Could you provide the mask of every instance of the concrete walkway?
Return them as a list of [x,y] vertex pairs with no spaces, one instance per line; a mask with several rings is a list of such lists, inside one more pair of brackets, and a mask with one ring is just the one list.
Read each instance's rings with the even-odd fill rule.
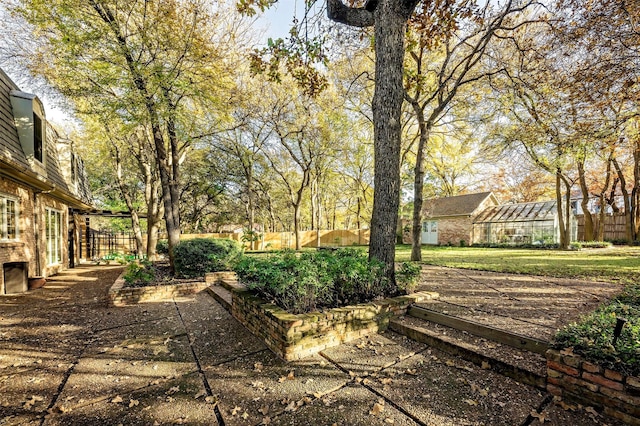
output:
[[299,362],[286,363],[274,355],[205,292],[183,299],[118,308],[106,306],[106,293],[122,269],[108,266],[83,266],[51,278],[44,288],[16,296],[0,296],[0,425],[261,425],[509,425],[582,425],[615,424],[588,409],[553,403],[547,394],[390,332],[337,347]]

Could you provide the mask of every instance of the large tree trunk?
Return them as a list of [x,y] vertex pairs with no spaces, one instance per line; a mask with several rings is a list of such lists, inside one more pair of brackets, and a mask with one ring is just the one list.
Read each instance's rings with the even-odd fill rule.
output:
[[403,59],[404,61],[406,23],[409,16],[403,12],[399,1],[380,0],[375,13],[375,52],[376,56],[375,79],[375,90],[373,100],[374,142],[375,161],[374,172],[374,196],[369,253],[370,257],[383,262],[386,266],[388,278],[395,282],[394,265],[400,190],[401,109],[404,97],[403,78]]
[[424,153],[429,137],[429,129],[425,122],[424,112],[417,102],[411,102],[412,106],[416,115],[419,126],[419,138],[416,156],[416,164],[414,168],[414,200],[412,224],[412,242],[411,261],[422,261],[421,253],[422,243],[421,244],[422,224],[423,192],[424,192]]
[[589,193],[586,181],[584,166],[584,162],[578,161],[579,182],[582,194],[581,205],[583,212],[585,221],[584,228],[584,241],[594,241],[594,223],[593,218],[588,206],[589,200]]
[[563,207],[562,180],[561,171],[558,169],[556,172],[556,192],[557,212],[559,232],[560,241],[559,244],[560,248],[565,250],[568,249],[569,243],[567,239],[566,227],[567,227],[565,216],[563,213],[564,209]]
[[626,238],[629,245],[633,245],[634,239],[634,234],[633,227],[631,203],[630,199],[630,195],[627,189],[626,182],[623,172],[617,160],[618,159],[613,158],[613,163],[617,173],[620,181],[621,191],[623,196],[625,213],[626,229]]

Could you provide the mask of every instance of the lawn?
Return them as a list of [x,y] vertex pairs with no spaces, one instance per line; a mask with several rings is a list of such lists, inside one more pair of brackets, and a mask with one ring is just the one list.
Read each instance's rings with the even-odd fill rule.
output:
[[[546,276],[586,279],[624,284],[640,283],[640,247],[614,247],[602,249],[585,249],[578,251],[569,251],[534,249],[499,248],[449,247],[423,246],[422,253],[423,263],[449,267]],[[396,260],[400,262],[410,260],[411,246],[399,244],[396,248]]]

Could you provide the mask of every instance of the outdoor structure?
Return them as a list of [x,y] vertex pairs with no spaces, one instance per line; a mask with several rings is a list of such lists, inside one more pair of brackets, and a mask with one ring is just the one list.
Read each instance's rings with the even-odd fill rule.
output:
[[499,205],[497,198],[490,192],[479,193],[425,200],[423,209],[422,238],[422,244],[441,245],[453,245],[470,244],[473,240],[473,222],[478,213],[489,207]]
[[62,138],[46,120],[44,107],[39,99],[34,95],[20,91],[4,72],[0,69],[0,269],[0,294],[22,293],[28,289],[30,279],[41,280],[79,261],[81,254],[81,232],[86,223],[80,214],[91,209],[91,196],[82,161],[74,152],[72,141]]
[[[557,205],[556,201],[509,204],[490,207],[480,212],[473,220],[473,244],[505,244],[514,245],[531,244],[535,245],[554,244],[560,242],[560,232],[558,222]],[[575,241],[577,237],[577,221],[572,213],[571,218],[571,241]]]
[[[531,244],[536,245],[559,243],[560,238],[557,213],[557,205],[555,201],[538,202],[500,205],[496,197],[490,192],[470,194],[426,200],[423,207],[422,244],[439,245],[494,244],[521,245]],[[573,211],[571,217],[571,242],[578,239],[578,221]],[[404,226],[403,243],[411,244],[410,222]]]

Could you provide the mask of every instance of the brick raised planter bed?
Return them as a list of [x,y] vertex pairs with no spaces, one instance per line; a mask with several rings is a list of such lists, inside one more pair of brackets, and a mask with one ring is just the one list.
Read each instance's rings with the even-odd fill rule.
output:
[[203,282],[198,282],[170,285],[157,285],[141,287],[124,287],[125,282],[123,278],[124,273],[118,277],[118,278],[109,290],[108,295],[109,303],[114,306],[124,306],[144,302],[154,302],[171,300],[172,298],[197,293],[206,289],[209,285]]
[[632,376],[627,376],[615,371],[607,369],[586,361],[577,355],[565,353],[552,349],[546,352],[547,364],[547,389],[551,394],[586,405],[600,408],[607,415],[621,420],[630,425],[640,425],[640,378]]
[[230,310],[233,316],[264,341],[271,350],[286,360],[300,359],[331,347],[386,329],[391,318],[395,316],[404,315],[411,304],[439,297],[437,293],[421,292],[409,295],[363,304],[305,314],[291,314],[272,304],[265,302],[238,282],[234,273],[206,273],[205,280],[210,285],[222,285],[231,292]]

